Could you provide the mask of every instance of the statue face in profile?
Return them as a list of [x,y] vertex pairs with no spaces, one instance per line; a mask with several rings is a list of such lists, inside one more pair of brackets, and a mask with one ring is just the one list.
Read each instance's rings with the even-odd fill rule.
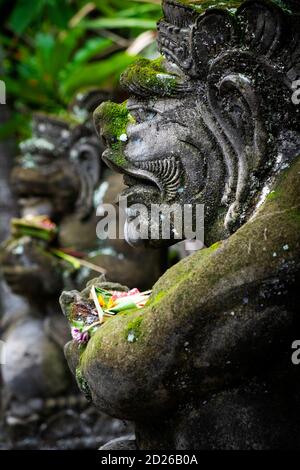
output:
[[[32,134],[30,139],[20,142],[20,154],[17,158],[12,174],[12,184],[20,206],[20,215],[24,217],[28,216],[45,215],[54,220],[57,224],[61,224],[65,218],[73,216],[79,223],[83,223],[94,215],[94,193],[102,177],[102,169],[99,153],[102,149],[100,142],[95,135],[90,116],[92,111],[103,98],[103,94],[97,90],[79,96],[70,109],[74,112],[69,116],[62,117],[40,114],[33,115],[32,124]],[[28,237],[23,237],[18,239],[12,238],[3,245],[1,251],[1,261],[3,274],[8,284],[15,293],[25,295],[32,298],[43,295],[48,296],[54,296],[62,289],[64,282],[61,262],[53,259],[47,255],[46,244]]]
[[[121,145],[117,152],[113,142],[103,154],[104,161],[115,170],[124,173],[124,182],[129,186],[122,196],[127,198],[127,204],[129,208],[128,216],[135,217],[132,208],[142,203],[148,210],[149,220],[142,220],[149,229],[153,228],[150,218],[151,204],[156,204],[168,211],[173,206],[183,211],[185,205],[195,203],[201,204],[209,198],[217,200],[218,187],[205,187],[205,180],[208,176],[205,154],[213,151],[213,145],[210,141],[209,136],[203,127],[196,130],[198,135],[192,134],[195,129],[194,121],[197,111],[195,100],[188,96],[179,100],[175,98],[163,99],[164,98],[142,100],[137,97],[130,98],[126,104],[129,120],[126,130],[126,143]],[[127,240],[134,244],[139,243],[139,233],[130,231],[130,224],[127,224]],[[166,243],[176,242],[175,226],[171,217],[170,235],[171,240]],[[111,142],[111,136],[105,134],[105,125],[103,135],[106,142]],[[208,211],[210,215],[216,208],[214,202]],[[160,244],[159,240],[150,240],[151,245]],[[104,114],[110,105],[103,105]],[[220,170],[216,169],[216,180]],[[213,166],[218,167],[218,162]]]
[[32,119],[31,126],[32,130],[30,138],[21,142],[19,148],[19,152],[12,173],[12,183],[15,194],[18,199],[22,216],[31,215],[47,215],[57,222],[61,222],[62,218],[75,214],[78,220],[87,220],[94,210],[93,202],[94,192],[103,176],[101,161],[97,158],[103,148],[100,141],[96,138],[92,118],[92,113],[100,102],[109,97],[107,93],[97,89],[92,89],[82,93],[78,93],[70,105],[68,111],[55,114],[34,113]]
[[38,114],[33,117],[32,130],[32,137],[20,143],[20,153],[12,173],[12,183],[20,205],[22,215],[47,215],[58,221],[63,217],[75,212],[83,219],[89,216],[93,208],[93,192],[101,177],[101,167],[98,157],[98,152],[102,150],[100,144],[96,140],[92,130],[89,126],[76,121],[74,116],[73,121],[49,115]]
[[[299,124],[298,111],[292,102],[292,80],[297,77],[297,54],[290,53],[289,58],[279,49],[274,62],[270,57],[283,41],[282,10],[275,5],[261,4],[257,18],[257,4],[243,4],[233,16],[226,10],[210,9],[203,14],[190,6],[174,7],[174,2],[164,1],[163,6],[165,16],[158,25],[158,44],[165,58],[149,61],[142,59],[126,70],[120,82],[130,91],[130,99],[122,105],[104,103],[95,112],[96,128],[103,138],[107,147],[102,159],[112,168],[124,174],[128,188],[125,193],[129,208],[135,204],[144,204],[149,210],[140,216],[140,230],[127,224],[127,239],[131,244],[142,243],[143,226],[151,227],[150,204],[164,204],[168,209],[175,205],[183,214],[185,205],[204,205],[205,225],[205,243],[210,244],[219,239],[226,238],[251,217],[267,195],[270,183],[280,169],[296,156],[299,142]],[[148,240],[153,245],[177,242],[172,216],[170,239]],[[290,17],[291,41],[296,30],[295,18]],[[259,27],[261,19],[269,26],[262,32]],[[129,222],[135,213],[129,209],[128,214]],[[283,73],[283,62],[288,62]]]

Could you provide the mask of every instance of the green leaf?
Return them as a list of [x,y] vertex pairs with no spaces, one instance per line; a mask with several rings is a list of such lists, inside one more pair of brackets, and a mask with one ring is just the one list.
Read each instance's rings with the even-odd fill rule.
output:
[[106,311],[109,313],[113,313],[114,314],[130,309],[137,308],[137,307],[136,303],[131,300],[129,299],[131,298],[125,298],[123,302],[122,303],[120,302],[117,306],[113,307]]
[[73,320],[71,323],[72,326],[79,329],[82,329],[85,325],[83,320]]
[[112,296],[111,292],[110,292],[105,289],[95,286],[95,290],[97,294],[101,294],[102,296],[110,298],[111,296],[112,298]]
[[80,89],[91,86],[100,86],[110,78],[117,78],[126,67],[135,60],[135,56],[130,56],[124,52],[120,52],[113,55],[108,59],[96,63],[78,67],[77,71],[62,83],[60,89],[61,94],[65,99],[70,98]]
[[49,1],[49,5],[47,7],[47,15],[51,22],[51,23],[55,25],[61,29],[66,29],[68,25],[68,23],[73,14],[73,12],[69,5],[66,1],[56,0],[51,5]]
[[80,26],[87,29],[116,29],[131,28],[135,28],[147,30],[151,30],[156,28],[156,21],[152,19],[128,18],[101,18],[101,19],[85,21],[85,20],[80,23]]
[[138,17],[142,15],[150,13],[154,13],[157,18],[158,18],[162,15],[162,11],[160,5],[152,4],[141,4],[130,8],[117,12],[117,17],[121,18],[128,17]]
[[20,113],[13,113],[9,120],[4,123],[0,125],[0,140],[3,140],[7,138],[12,136],[16,136],[16,134],[20,135],[21,139],[30,138],[31,132],[28,116],[21,115]]
[[51,61],[52,61],[52,72],[56,79],[58,78],[58,74],[63,70],[68,68],[69,66],[73,64],[73,59],[72,55],[78,48],[79,42],[84,34],[84,31],[80,29],[74,29],[63,34],[58,38],[56,38],[56,43]]
[[86,42],[82,48],[77,51],[73,59],[72,63],[83,63],[88,61],[88,60],[101,53],[106,49],[110,48],[113,43],[112,40],[104,38],[92,38]]
[[45,5],[45,0],[35,0],[34,2],[26,0],[19,0],[11,15],[9,19],[9,27],[17,34],[23,33],[26,28],[35,20]]
[[36,62],[39,69],[43,78],[44,78],[47,73],[50,77],[52,70],[52,61],[51,61],[53,54],[55,46],[55,41],[54,37],[50,34],[38,33],[35,38],[36,50]]

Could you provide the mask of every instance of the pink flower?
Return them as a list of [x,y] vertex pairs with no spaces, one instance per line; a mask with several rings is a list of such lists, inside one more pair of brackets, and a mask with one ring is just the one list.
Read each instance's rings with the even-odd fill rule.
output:
[[140,293],[139,289],[135,288],[133,288],[127,292],[119,291],[114,291],[112,292],[113,300],[120,298],[126,297],[138,294]]
[[80,331],[78,328],[72,327],[71,331],[72,337],[74,340],[80,344],[85,344],[88,342],[89,338],[89,334],[87,331],[85,332]]

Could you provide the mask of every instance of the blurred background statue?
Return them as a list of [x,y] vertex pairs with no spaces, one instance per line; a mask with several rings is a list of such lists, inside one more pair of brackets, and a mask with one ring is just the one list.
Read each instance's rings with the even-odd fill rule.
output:
[[[71,437],[73,430],[71,423],[78,429],[78,417],[73,408],[81,410],[83,401],[74,388],[63,354],[62,349],[69,336],[69,329],[59,310],[58,299],[60,292],[65,286],[82,288],[88,280],[101,271],[106,272],[106,278],[142,288],[152,285],[162,272],[164,265],[163,253],[141,250],[136,252],[123,241],[99,240],[96,235],[96,208],[103,203],[113,203],[123,186],[121,177],[111,174],[99,160],[102,149],[90,118],[90,113],[107,95],[95,91],[77,97],[68,116],[62,117],[49,116],[41,114],[34,116],[32,137],[20,144],[21,153],[12,172],[11,179],[13,188],[19,204],[22,219],[13,219],[11,237],[3,244],[2,269],[5,279],[13,292],[25,298],[29,305],[28,313],[20,319],[13,316],[6,318],[4,337],[8,362],[2,367],[3,385],[3,406],[7,423],[18,437],[21,428],[24,434],[28,434],[28,425],[37,428],[43,423],[43,435],[57,432]],[[88,435],[82,419],[82,436]],[[50,419],[49,430],[43,420]],[[114,433],[114,425],[112,421],[110,432]],[[96,439],[102,438],[95,434]]]
[[[94,446],[93,440],[80,441],[79,436],[99,436],[97,443],[111,435],[112,421],[101,421],[101,432],[95,428],[93,413],[78,416],[82,405],[74,389],[61,354],[61,345],[68,333],[63,322],[58,317],[57,298],[61,289],[83,286],[87,279],[96,275],[91,266],[101,266],[122,283],[145,288],[158,276],[165,259],[164,251],[159,262],[157,254],[144,257],[143,251],[131,253],[131,248],[117,241],[107,243],[97,239],[95,209],[103,203],[112,202],[122,188],[121,177],[112,174],[100,161],[101,144],[93,138],[87,111],[97,96],[91,92],[88,98],[79,94],[80,90],[102,89],[122,100],[118,85],[119,75],[140,54],[149,58],[157,55],[155,25],[162,12],[158,3],[126,0],[103,0],[92,2],[81,0],[54,0],[50,2],[0,2],[1,30],[0,53],[0,81],[5,83],[7,101],[11,113],[0,103],[1,206],[0,229],[1,243],[10,236],[10,219],[13,218],[11,239],[6,242],[2,266],[10,288],[3,280],[2,285],[1,329],[8,341],[11,366],[4,369],[4,411],[10,434],[15,440],[2,446],[36,448],[47,446]],[[22,142],[20,159],[16,160],[18,142]],[[43,366],[47,367],[52,380],[47,382]],[[78,95],[70,110],[66,112],[70,102]],[[73,423],[81,423],[77,435]],[[32,370],[31,364],[36,364],[36,375]],[[52,353],[54,362],[46,360]],[[40,425],[42,415],[46,416],[44,423]],[[66,415],[70,412],[68,429]],[[8,176],[14,166],[12,178]],[[27,216],[36,217],[29,222]],[[70,398],[73,404],[65,405]],[[13,354],[15,343],[19,345]],[[87,425],[87,433],[81,429]]]

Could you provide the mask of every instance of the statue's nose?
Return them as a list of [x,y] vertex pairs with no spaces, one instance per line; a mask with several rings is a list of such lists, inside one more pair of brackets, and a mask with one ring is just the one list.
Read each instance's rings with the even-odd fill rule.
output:
[[94,119],[94,123],[96,131],[99,137],[102,138],[106,146],[107,146],[107,136],[104,135],[104,124],[106,116],[105,109],[109,106],[110,102],[104,102],[96,108],[93,115]]
[[110,147],[114,144],[121,143],[125,141],[126,131],[127,125],[129,122],[129,113],[127,107],[127,103],[117,104],[109,101],[107,102],[103,102],[94,112],[94,121],[97,133],[103,140],[106,146]]

